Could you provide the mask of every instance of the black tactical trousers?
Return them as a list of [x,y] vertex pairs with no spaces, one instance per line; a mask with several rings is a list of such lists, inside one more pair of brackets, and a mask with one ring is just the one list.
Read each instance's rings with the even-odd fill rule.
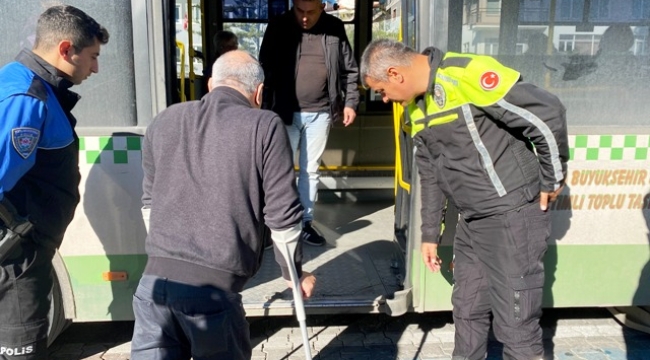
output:
[[47,352],[48,314],[50,307],[50,300],[49,295],[53,285],[52,266],[52,261],[54,250],[39,246],[30,241],[23,241],[21,248],[17,249],[11,257],[0,264],[0,360],[37,360],[47,359]]
[[537,202],[514,211],[471,221],[459,220],[454,246],[455,263],[454,270],[455,283],[452,296],[453,314],[456,329],[453,359],[462,360],[485,359],[490,323],[490,312],[493,316],[493,330],[497,340],[504,344],[503,358],[520,360],[541,359],[543,355],[542,332],[539,322],[542,312],[542,296],[544,281],[543,257],[547,248],[547,240],[550,235],[550,213],[541,211]]

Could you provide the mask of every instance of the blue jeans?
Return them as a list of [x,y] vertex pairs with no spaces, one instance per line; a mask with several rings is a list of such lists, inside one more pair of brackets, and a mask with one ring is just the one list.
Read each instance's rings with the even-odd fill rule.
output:
[[240,294],[227,292],[210,286],[193,286],[150,275],[143,275],[133,299],[133,308],[136,320],[133,334],[131,360],[189,360],[192,356],[193,360],[247,360],[251,358],[252,352],[250,340],[249,326],[246,319]]
[[303,222],[313,221],[314,204],[316,200],[320,174],[318,169],[320,164],[320,161],[325,149],[331,124],[331,118],[329,112],[297,112],[293,114],[293,123],[286,126],[294,157],[299,145],[300,146],[299,159],[298,191],[301,203],[304,209],[303,216]]

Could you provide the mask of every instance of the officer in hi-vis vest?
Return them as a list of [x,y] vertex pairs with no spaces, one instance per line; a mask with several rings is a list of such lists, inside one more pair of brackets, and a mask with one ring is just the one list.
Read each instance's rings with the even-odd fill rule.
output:
[[493,316],[493,329],[497,339],[504,344],[504,359],[541,359],[543,355],[542,332],[539,322],[542,312],[542,296],[544,280],[543,260],[550,231],[548,205],[562,190],[566,175],[566,163],[569,157],[565,109],[557,97],[531,84],[523,82],[518,72],[502,65],[491,57],[467,54],[446,53],[432,47],[420,54],[403,44],[389,40],[375,40],[366,48],[361,60],[361,78],[364,85],[380,93],[384,101],[400,102],[407,108],[416,147],[415,156],[421,183],[422,249],[423,259],[430,271],[439,271],[441,264],[437,252],[446,200],[452,202],[460,212],[454,243],[454,285],[452,300],[456,332],[453,359],[485,359],[491,312]]

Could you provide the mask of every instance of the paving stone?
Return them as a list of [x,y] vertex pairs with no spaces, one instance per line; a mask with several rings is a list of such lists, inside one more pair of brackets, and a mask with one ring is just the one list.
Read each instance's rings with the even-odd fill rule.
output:
[[334,348],[338,347],[342,347],[344,346],[343,342],[337,339],[331,339],[333,340],[326,341],[320,342],[322,341],[316,341],[311,343],[313,348],[318,350],[325,349],[330,347]]
[[[313,360],[384,360],[417,360],[450,359],[453,350],[454,328],[449,318],[409,313],[402,318],[393,318],[382,316],[348,315],[316,317],[308,328]],[[558,321],[556,325],[545,324],[544,335],[545,360],[650,360],[650,335],[623,328],[611,319],[571,319]],[[68,334],[59,338],[49,349],[50,360],[125,360],[129,358],[131,343],[124,339],[113,343],[113,333],[121,330],[111,330],[112,324],[90,327],[97,333],[85,337],[81,334]],[[251,342],[254,347],[252,360],[301,360],[305,358],[300,329],[293,319],[268,318],[251,322]],[[502,345],[495,341],[492,334],[487,360],[501,360]]]
[[438,357],[442,357],[450,355],[450,351],[446,350],[441,346],[443,345],[433,345],[425,344],[419,349],[420,357],[425,358]]
[[110,354],[106,354],[100,359],[107,360],[129,360],[130,356],[129,354],[119,353],[114,353]]
[[432,336],[428,337],[432,340],[428,341],[431,343],[436,342],[436,340],[441,343],[453,343],[455,339],[455,335],[454,333],[444,332],[440,332],[431,334]]
[[253,350],[260,350],[269,342],[265,339],[262,339],[264,340],[257,338],[259,339],[251,339],[251,343]]
[[[305,352],[302,347],[294,349],[286,355],[285,355],[280,359],[287,360],[305,360],[306,356]],[[312,360],[317,354],[318,354],[318,352],[310,348]],[[269,360],[273,359],[276,359],[269,356],[268,358]]]
[[320,350],[319,351],[319,358],[325,359],[325,358],[329,359],[330,358],[336,358],[340,359],[341,357],[341,353],[340,351],[342,347],[327,347]]
[[365,339],[363,339],[363,345],[367,346],[376,345],[389,345],[393,344],[393,343],[391,339],[386,337],[383,332],[378,332],[380,333],[373,333],[367,334],[365,335]]
[[72,343],[70,344],[66,344],[59,347],[53,352],[51,353],[51,357],[55,358],[66,359],[79,358],[83,353],[83,343]]
[[263,352],[267,352],[267,350],[285,349],[292,350],[294,347],[294,343],[289,341],[283,340],[284,341],[277,340],[279,341],[270,341],[266,342],[262,348]]
[[455,346],[454,343],[448,342],[446,343],[442,343],[440,346],[445,352],[451,354]]
[[320,343],[325,343],[329,342],[333,340],[336,340],[340,341],[337,336],[338,335],[332,334],[320,334],[316,336],[314,340],[313,338],[312,341],[316,341]]
[[341,341],[342,341],[345,346],[358,346],[363,344],[363,340],[365,339],[365,335],[363,333],[359,332],[344,332],[340,334],[336,337]]
[[107,356],[108,355],[113,354],[130,353],[131,347],[131,341],[120,344],[118,344],[112,347],[106,351]]
[[415,335],[411,333],[404,333],[402,337],[398,340],[398,343],[403,344],[403,343],[410,344],[420,345],[422,343],[423,337],[421,336]]
[[270,349],[263,351],[266,353],[267,359],[271,360],[276,359],[281,359],[285,357],[292,352],[290,349]]
[[[100,354],[90,354],[92,355],[82,354],[80,357],[81,360],[102,360],[103,358],[103,354],[99,353]],[[54,358],[50,357],[51,360],[55,360],[57,358]]]
[[259,349],[253,349],[251,353],[253,358],[256,357],[266,357],[266,353],[263,351]]

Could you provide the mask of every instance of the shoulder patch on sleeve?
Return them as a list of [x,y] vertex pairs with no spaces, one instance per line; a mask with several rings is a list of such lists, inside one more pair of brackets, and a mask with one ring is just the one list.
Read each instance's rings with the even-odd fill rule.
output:
[[23,159],[27,159],[33,152],[36,148],[40,137],[40,131],[36,129],[27,127],[21,127],[12,129],[12,143],[14,148]]

